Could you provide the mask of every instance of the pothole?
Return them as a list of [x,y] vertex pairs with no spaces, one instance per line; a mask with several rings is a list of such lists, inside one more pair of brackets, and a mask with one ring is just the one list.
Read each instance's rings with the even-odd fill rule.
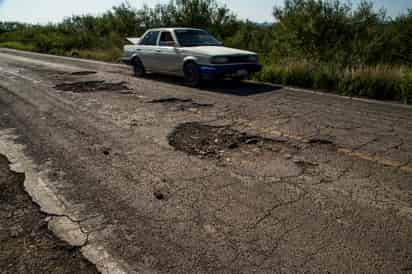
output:
[[169,144],[177,150],[185,152],[191,155],[210,158],[220,158],[225,151],[238,149],[244,146],[256,147],[271,146],[275,143],[279,143],[277,140],[254,136],[231,129],[228,127],[222,127],[206,125],[196,122],[191,123],[185,123],[178,126],[168,137]]
[[149,103],[156,104],[162,104],[166,106],[171,107],[176,111],[196,110],[196,109],[203,108],[212,107],[213,105],[214,104],[210,104],[200,103],[196,102],[191,99],[182,98],[170,97],[165,97],[167,98],[162,98],[149,101]]
[[153,194],[156,199],[159,200],[165,200],[165,198],[166,198],[164,193],[160,191],[155,191]]
[[83,76],[95,74],[98,72],[95,71],[75,71],[77,72],[72,72],[71,75],[78,76]]
[[324,138],[313,138],[308,141],[309,144],[328,145],[334,145],[334,141]]
[[169,97],[165,98],[156,99],[149,101],[149,103],[157,103],[168,104],[183,103],[192,102],[192,99],[184,99],[172,97]]
[[127,87],[127,86],[125,82],[113,83],[111,83],[103,81],[81,81],[79,82],[64,83],[58,84],[55,87],[57,90],[66,91],[77,93],[89,92],[106,91],[126,91],[131,89]]

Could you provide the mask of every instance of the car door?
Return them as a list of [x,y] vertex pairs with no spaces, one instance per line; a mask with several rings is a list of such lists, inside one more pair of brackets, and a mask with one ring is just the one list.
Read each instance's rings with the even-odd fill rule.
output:
[[137,50],[139,52],[137,52],[145,68],[151,70],[156,70],[157,48],[158,50],[157,42],[160,31],[148,31],[144,36],[141,41]]
[[171,31],[162,31],[160,35],[158,48],[157,51],[157,56],[158,56],[155,70],[163,72],[173,74],[179,74],[182,69],[182,57],[180,51],[177,46],[177,42],[175,40]]

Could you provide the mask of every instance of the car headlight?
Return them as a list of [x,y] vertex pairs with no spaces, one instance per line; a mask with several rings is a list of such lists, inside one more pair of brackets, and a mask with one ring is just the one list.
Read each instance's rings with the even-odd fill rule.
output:
[[229,58],[225,57],[213,57],[211,61],[214,64],[225,64],[229,62]]
[[252,62],[258,62],[258,56],[256,55],[249,55],[248,58],[249,61]]

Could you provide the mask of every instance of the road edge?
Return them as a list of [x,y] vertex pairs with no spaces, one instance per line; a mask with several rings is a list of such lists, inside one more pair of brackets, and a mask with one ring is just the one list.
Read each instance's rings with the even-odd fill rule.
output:
[[48,185],[48,180],[42,173],[40,167],[35,164],[24,152],[25,146],[17,143],[15,140],[19,137],[14,134],[15,129],[2,129],[0,132],[0,154],[4,155],[10,162],[9,167],[12,171],[25,174],[24,188],[34,203],[40,207],[41,212],[45,213],[48,217],[46,219],[49,230],[53,232],[57,237],[74,247],[78,247],[85,258],[90,262],[95,265],[99,272],[106,274],[138,273],[131,269],[125,262],[117,260],[102,245],[95,241],[91,241],[89,237],[91,233],[95,234],[100,232],[95,232],[87,233],[82,229],[81,222],[71,215],[63,202]]

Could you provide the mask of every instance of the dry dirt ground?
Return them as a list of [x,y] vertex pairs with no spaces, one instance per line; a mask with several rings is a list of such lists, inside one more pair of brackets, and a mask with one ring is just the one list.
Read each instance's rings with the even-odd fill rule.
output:
[[289,89],[258,83],[213,82],[198,89],[183,87],[180,79],[153,75],[140,79],[133,78],[130,68],[124,66],[0,49],[0,151],[20,151],[18,159],[28,158],[31,167],[64,206],[66,215],[77,222],[89,243],[80,249],[88,259],[94,254],[103,254],[99,269],[107,258],[113,259],[109,273],[116,270],[132,273],[412,273],[412,108],[402,105],[353,99]]

